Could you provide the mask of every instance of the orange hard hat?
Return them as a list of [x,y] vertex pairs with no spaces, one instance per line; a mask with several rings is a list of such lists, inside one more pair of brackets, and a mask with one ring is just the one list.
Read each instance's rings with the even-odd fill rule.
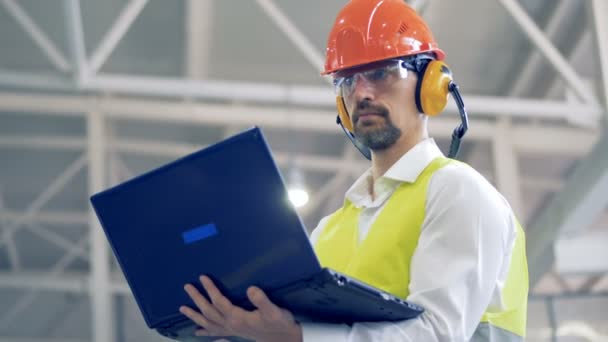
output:
[[428,52],[434,52],[438,60],[444,60],[445,54],[438,46],[430,30],[421,17],[408,5],[402,0],[351,0],[340,12],[329,35],[326,51],[326,58],[324,75],[355,66],[397,57],[405,56]]

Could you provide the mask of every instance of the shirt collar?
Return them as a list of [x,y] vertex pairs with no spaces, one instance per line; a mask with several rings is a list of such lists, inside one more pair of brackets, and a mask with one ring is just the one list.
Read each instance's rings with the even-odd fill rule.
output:
[[[443,155],[432,138],[428,138],[420,142],[407,152],[382,176],[373,185],[375,188],[380,187],[384,188],[388,187],[392,188],[403,182],[414,183],[423,170],[435,159]],[[372,204],[369,193],[369,187],[372,180],[372,172],[370,168],[356,180],[346,193],[345,197],[355,205],[360,205],[367,206]],[[380,202],[384,200],[381,197]]]
[[432,161],[438,157],[443,156],[443,154],[437,146],[433,138],[427,138],[416,145],[406,153],[390,167],[382,177],[396,180],[402,182],[414,183],[418,177],[422,172]]

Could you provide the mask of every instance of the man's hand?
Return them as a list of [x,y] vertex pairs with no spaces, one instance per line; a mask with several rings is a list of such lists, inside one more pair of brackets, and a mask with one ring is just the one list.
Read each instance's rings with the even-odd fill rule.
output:
[[179,308],[180,312],[203,328],[196,331],[196,336],[237,336],[262,342],[286,341],[302,342],[302,329],[289,311],[281,308],[272,303],[261,289],[254,287],[248,288],[247,295],[250,301],[257,309],[253,311],[247,311],[233,304],[222,294],[208,277],[201,275],[200,280],[210,299],[211,303],[193,286],[189,284],[185,285],[185,290],[201,312],[198,312],[184,305]]

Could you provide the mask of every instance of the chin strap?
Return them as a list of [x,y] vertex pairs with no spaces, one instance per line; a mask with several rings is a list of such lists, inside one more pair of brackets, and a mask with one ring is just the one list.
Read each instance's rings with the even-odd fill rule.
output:
[[366,159],[371,160],[371,150],[355,138],[354,135],[345,128],[339,116],[336,117],[336,122],[343,130],[346,135],[354,145]]

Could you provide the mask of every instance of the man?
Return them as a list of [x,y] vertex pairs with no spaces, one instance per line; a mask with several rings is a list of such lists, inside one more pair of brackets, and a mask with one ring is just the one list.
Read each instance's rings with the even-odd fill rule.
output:
[[247,295],[258,310],[248,312],[231,304],[206,277],[200,280],[212,299],[210,303],[189,284],[185,288],[203,314],[183,306],[180,310],[202,327],[200,335],[236,335],[261,341],[522,341],[525,332],[528,283],[523,232],[505,199],[478,173],[467,165],[444,157],[427,132],[427,117],[443,110],[447,96],[449,69],[441,61],[445,55],[438,47],[425,23],[401,0],[352,0],[340,11],[329,38],[325,74],[333,75],[338,93],[337,103],[341,121],[357,140],[371,150],[371,168],[357,180],[347,192],[343,207],[320,222],[310,238],[322,265],[340,271],[423,307],[426,311],[416,319],[399,322],[356,323],[351,326],[345,325],[295,322],[291,313],[274,305],[259,288],[250,288]]

